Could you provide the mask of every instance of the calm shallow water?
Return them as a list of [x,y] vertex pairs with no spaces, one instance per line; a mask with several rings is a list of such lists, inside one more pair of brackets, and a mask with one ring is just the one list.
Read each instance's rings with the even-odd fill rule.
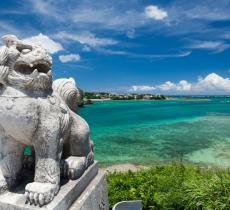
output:
[[95,144],[95,158],[101,162],[106,164],[125,163],[125,162],[147,164],[162,161],[170,161],[175,158],[183,157],[184,160],[198,163],[230,166],[230,97],[213,97],[208,101],[185,101],[179,100],[157,101],[111,101],[97,102],[84,108],[80,109],[80,115],[84,117],[90,125],[91,131],[91,137]]

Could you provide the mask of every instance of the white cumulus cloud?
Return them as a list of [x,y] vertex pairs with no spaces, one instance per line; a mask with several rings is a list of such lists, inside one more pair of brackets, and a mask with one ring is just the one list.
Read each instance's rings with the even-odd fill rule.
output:
[[192,87],[192,84],[191,84],[185,80],[181,80],[176,86],[176,90],[183,91],[190,91]]
[[147,91],[151,91],[156,89],[154,86],[140,85],[139,86],[135,85],[133,86],[129,89],[130,92],[134,91],[137,92],[135,91],[139,92],[138,91],[142,92]]
[[175,89],[176,85],[170,81],[168,81],[158,86],[158,88],[164,91],[172,90]]
[[146,85],[140,86],[131,86],[133,87],[129,90],[136,91],[147,91],[154,90],[158,89],[164,91],[190,91],[192,88],[192,84],[191,84],[185,80],[181,80],[180,82],[176,83],[174,83],[170,81],[168,81],[160,85],[155,87],[156,86],[144,86]]
[[159,7],[154,5],[150,5],[146,7],[145,10],[145,16],[148,18],[156,20],[162,20],[166,18],[167,16],[168,18],[168,14],[167,11],[164,10],[160,8],[157,8]]
[[74,61],[80,61],[81,58],[79,54],[69,54],[67,55],[61,55],[59,56],[59,60],[63,63]]
[[23,39],[24,42],[30,44],[38,45],[44,48],[50,53],[52,54],[57,52],[63,50],[63,48],[61,44],[57,42],[56,42],[47,36],[42,34],[41,32],[39,35],[35,36],[33,36]]
[[230,93],[230,79],[228,78],[224,78],[215,73],[211,73],[204,77],[205,78],[200,77],[196,82],[192,83],[189,82],[185,80],[182,80],[177,83],[174,83],[170,81],[168,81],[156,87],[160,90],[165,91],[183,92],[196,93]]
[[195,84],[194,89],[198,91],[230,91],[230,79],[228,78],[224,78],[215,73],[211,73],[204,78],[199,78],[197,83]]

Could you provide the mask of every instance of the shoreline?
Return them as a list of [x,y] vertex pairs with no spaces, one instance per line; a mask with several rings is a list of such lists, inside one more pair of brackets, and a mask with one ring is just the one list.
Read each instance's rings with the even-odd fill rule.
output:
[[100,101],[113,101],[110,99],[87,99],[90,100],[93,102]]
[[170,162],[162,162],[150,164],[144,164],[126,163],[119,163],[108,165],[100,165],[99,169],[108,173],[120,172],[123,173],[130,171],[135,172],[142,170],[148,169],[152,167],[160,166],[164,166],[176,164],[181,164],[186,166],[197,167],[201,168],[202,169],[229,169],[230,167],[230,166],[219,165],[213,164],[209,164],[199,163],[187,162],[174,161]]
[[117,164],[101,167],[100,169],[107,172],[107,173],[120,172],[126,172],[131,171],[135,172],[140,170],[149,168],[149,166],[145,166],[140,164],[141,165],[137,164],[129,163],[126,163],[122,164]]
[[194,102],[205,101],[209,102],[207,101],[213,101],[210,99],[202,99],[200,98],[196,99],[194,98],[190,99],[172,98],[169,98],[165,99],[140,99],[120,100],[104,99],[88,99],[91,100],[92,102],[96,102],[111,101],[116,101],[114,102],[122,101],[126,101],[124,102],[131,101],[189,101]]

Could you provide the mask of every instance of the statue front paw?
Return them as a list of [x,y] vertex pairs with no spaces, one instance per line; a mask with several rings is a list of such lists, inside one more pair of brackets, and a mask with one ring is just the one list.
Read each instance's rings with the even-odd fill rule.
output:
[[0,194],[2,194],[7,191],[8,191],[8,187],[7,182],[3,179],[1,180],[0,178]]
[[54,184],[46,183],[33,182],[26,185],[25,192],[26,199],[26,203],[34,204],[35,206],[37,205],[41,206],[40,207],[49,203],[53,200],[55,195],[57,195],[57,194],[59,190],[59,186]]

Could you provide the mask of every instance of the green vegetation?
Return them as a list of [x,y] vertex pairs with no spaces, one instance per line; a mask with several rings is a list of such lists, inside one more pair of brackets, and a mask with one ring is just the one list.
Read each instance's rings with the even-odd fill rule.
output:
[[156,166],[149,169],[144,169],[137,172],[133,172],[119,173],[117,172],[108,174],[108,188],[109,192],[110,208],[116,203],[123,200],[143,200],[143,210],[150,210],[154,209],[163,210],[230,210],[230,169],[204,168],[197,166],[184,165],[180,163],[173,163],[175,164],[168,165]]
[[100,99],[101,98],[100,94],[93,92],[84,92],[84,98],[87,99]]
[[111,96],[110,94],[110,99],[113,100],[135,100],[135,99],[134,95],[122,95],[112,94]]
[[84,106],[84,101],[82,97],[80,96],[78,96],[76,100],[77,100],[77,105],[80,107]]
[[80,94],[79,95],[76,100],[77,100],[77,103],[78,107],[82,107],[87,104],[91,104],[93,103],[90,98],[93,98],[97,96],[93,93],[87,93],[89,92],[84,93],[81,89],[78,88]]
[[104,92],[85,92],[84,94],[84,98],[87,99],[102,99],[119,100],[153,100],[163,100],[167,99],[166,96],[162,95],[148,94],[112,94]]

